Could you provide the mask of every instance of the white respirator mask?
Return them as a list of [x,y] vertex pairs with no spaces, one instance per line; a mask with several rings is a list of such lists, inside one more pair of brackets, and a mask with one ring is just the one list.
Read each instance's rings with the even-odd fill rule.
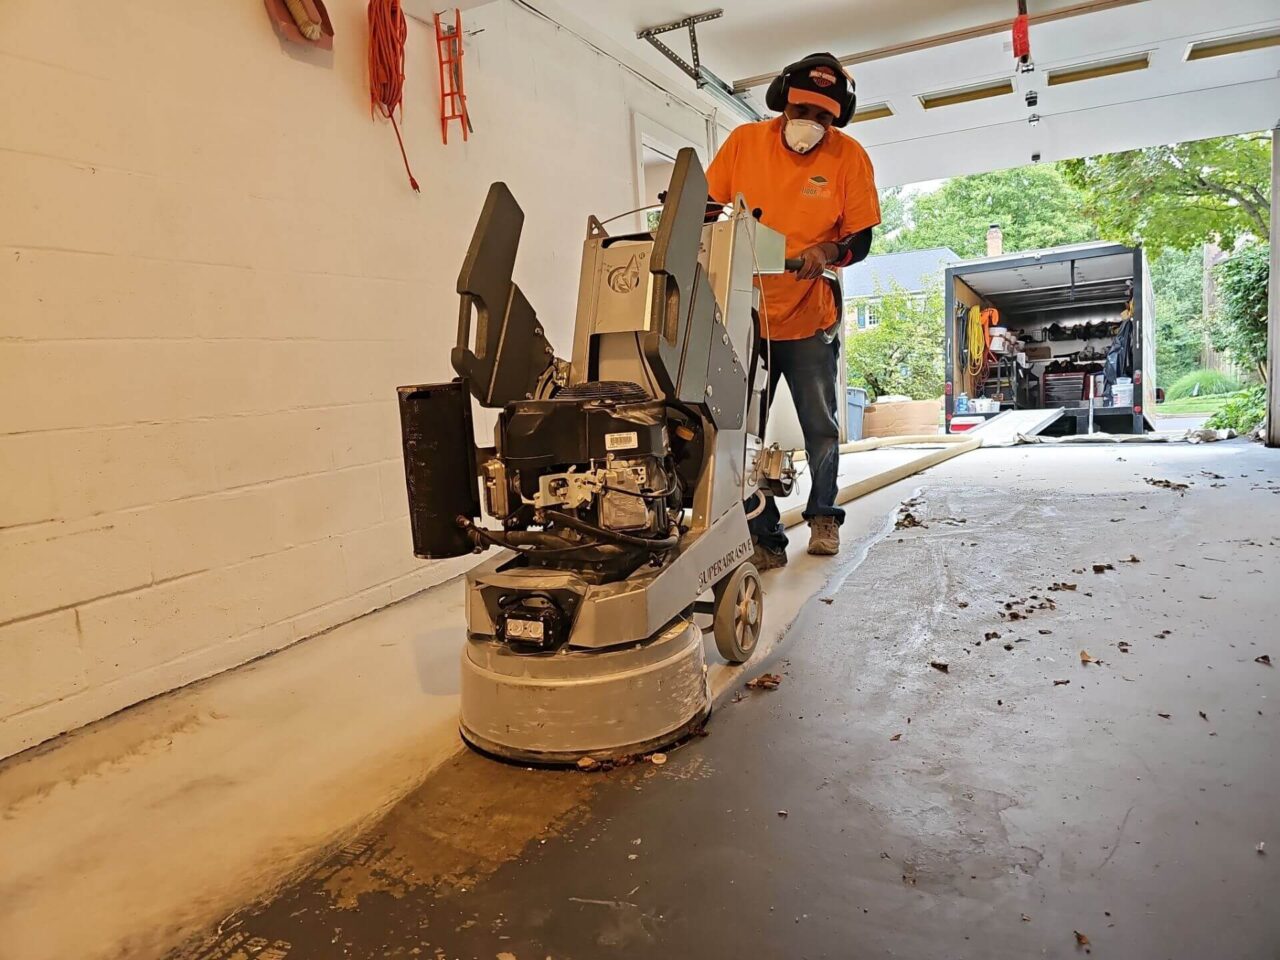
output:
[[803,154],[808,152],[818,145],[825,135],[826,129],[822,124],[810,120],[796,119],[788,119],[784,128],[784,138],[788,146],[796,152]]

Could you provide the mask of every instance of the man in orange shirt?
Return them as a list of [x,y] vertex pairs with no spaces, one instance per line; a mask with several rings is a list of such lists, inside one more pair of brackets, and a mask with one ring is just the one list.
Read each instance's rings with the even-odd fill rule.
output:
[[[706,171],[712,203],[727,204],[741,192],[750,207],[761,209],[761,222],[786,236],[786,256],[804,261],[797,273],[759,278],[762,295],[760,322],[772,396],[785,376],[802,427],[812,484],[805,516],[810,528],[809,554],[836,555],[844,511],[836,506],[839,430],[837,418],[845,392],[841,383],[839,329],[843,309],[823,271],[857,263],[868,255],[873,229],[881,220],[872,164],[861,144],[832,128],[846,126],[857,104],[853,82],[833,55],[819,52],[787,67],[769,87],[765,103],[783,116],[734,129]],[[785,565],[787,539],[772,497],[750,524],[756,545],[755,564],[762,570]]]

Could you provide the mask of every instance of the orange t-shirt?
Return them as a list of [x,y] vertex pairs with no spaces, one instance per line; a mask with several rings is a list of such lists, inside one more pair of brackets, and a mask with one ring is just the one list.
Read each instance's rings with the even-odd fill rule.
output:
[[[880,224],[881,217],[872,164],[864,148],[856,140],[831,128],[816,148],[803,155],[789,149],[782,140],[784,117],[738,126],[720,148],[707,172],[709,192],[714,201],[728,203],[740,192],[750,208],[762,209],[761,222],[786,236],[786,257],[795,257],[806,248],[823,242],[832,242]],[[839,318],[831,288],[823,279],[804,281],[788,275],[759,277],[769,329],[762,333],[775,341],[804,339],[834,324]]]

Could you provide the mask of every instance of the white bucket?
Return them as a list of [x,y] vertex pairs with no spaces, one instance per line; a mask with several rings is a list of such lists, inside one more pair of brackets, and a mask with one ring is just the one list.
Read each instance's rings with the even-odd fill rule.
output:
[[1134,402],[1134,386],[1131,378],[1118,378],[1112,388],[1112,398],[1113,406],[1120,407],[1132,407]]

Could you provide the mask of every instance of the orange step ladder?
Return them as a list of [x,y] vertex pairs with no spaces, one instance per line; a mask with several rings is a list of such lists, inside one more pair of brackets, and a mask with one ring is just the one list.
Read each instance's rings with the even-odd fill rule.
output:
[[472,128],[467,109],[463,80],[462,63],[463,54],[460,10],[455,9],[455,23],[451,26],[442,22],[440,12],[434,15],[440,82],[440,109],[442,140],[447,145],[449,124],[452,119],[460,121],[464,141],[468,140]]

